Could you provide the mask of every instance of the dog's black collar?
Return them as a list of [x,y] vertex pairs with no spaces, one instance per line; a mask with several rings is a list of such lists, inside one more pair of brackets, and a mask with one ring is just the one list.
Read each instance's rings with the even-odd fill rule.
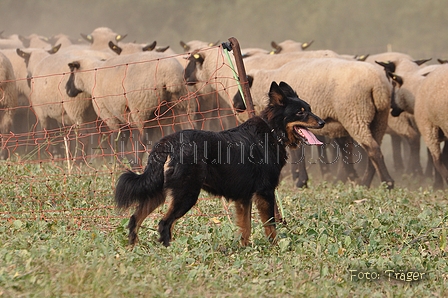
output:
[[[284,145],[284,140],[285,138],[280,135],[276,132],[275,128],[271,128],[271,134],[272,134],[274,138],[277,142],[278,143],[282,145]],[[268,126],[270,129],[270,126],[267,120],[263,118],[262,119]]]
[[277,142],[278,143],[282,145],[284,145],[284,137],[280,136],[275,130],[273,127],[271,130],[272,135],[273,135]]

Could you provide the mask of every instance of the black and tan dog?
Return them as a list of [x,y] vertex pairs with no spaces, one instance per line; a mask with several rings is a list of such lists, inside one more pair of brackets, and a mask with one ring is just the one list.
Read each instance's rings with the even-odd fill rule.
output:
[[275,201],[275,190],[279,183],[279,176],[287,158],[286,147],[296,147],[298,143],[319,144],[319,140],[306,128],[322,128],[325,122],[312,113],[310,107],[305,101],[301,100],[288,84],[272,82],[269,94],[269,103],[260,116],[253,117],[238,127],[219,132],[192,130],[183,130],[162,138],[151,151],[145,171],[140,175],[130,171],[124,173],[119,177],[115,192],[115,200],[118,208],[126,209],[137,203],[136,210],[129,220],[129,244],[134,245],[138,240],[137,233],[144,219],[159,206],[163,203],[168,195],[172,198],[168,211],[160,222],[158,228],[160,235],[159,241],[168,246],[172,238],[172,229],[174,222],[185,214],[196,204],[201,189],[234,202],[236,209],[237,223],[240,228],[242,245],[248,245],[251,228],[251,215],[252,201],[256,204],[268,238],[274,240],[276,236],[274,211]]

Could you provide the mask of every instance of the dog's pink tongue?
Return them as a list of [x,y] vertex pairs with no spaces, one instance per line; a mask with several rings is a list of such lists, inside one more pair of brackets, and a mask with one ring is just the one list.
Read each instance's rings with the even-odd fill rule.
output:
[[300,128],[301,131],[307,140],[310,145],[322,145],[323,143],[317,139],[317,138],[313,133],[308,130],[304,128]]

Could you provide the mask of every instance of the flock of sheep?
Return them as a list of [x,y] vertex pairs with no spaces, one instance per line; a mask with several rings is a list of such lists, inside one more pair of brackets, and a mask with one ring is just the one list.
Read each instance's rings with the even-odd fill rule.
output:
[[[101,26],[83,38],[89,43],[76,43],[62,33],[51,40],[35,35],[24,38],[15,35],[0,38],[0,131],[2,138],[1,158],[5,159],[17,152],[17,143],[38,144],[43,154],[54,156],[68,154],[73,157],[77,149],[84,153],[103,148],[104,135],[111,140],[124,139],[133,152],[139,152],[135,162],[140,165],[146,147],[163,135],[182,128],[195,128],[216,130],[230,128],[247,119],[242,98],[232,70],[221,46],[200,41],[180,42],[185,53],[176,53],[169,48],[158,48],[155,44],[123,43],[123,36]],[[380,145],[386,133],[391,135],[395,165],[403,168],[401,144],[402,140],[409,145],[406,171],[421,175],[420,152],[420,135],[424,140],[432,158],[435,170],[434,187],[441,188],[448,177],[446,163],[448,150],[441,150],[441,145],[448,133],[448,106],[444,101],[444,90],[448,91],[448,65],[441,63],[427,66],[404,53],[390,52],[361,57],[342,55],[329,50],[309,50],[310,43],[300,43],[288,40],[281,43],[272,43],[273,51],[254,48],[242,50],[246,69],[256,112],[260,111],[266,103],[268,89],[271,81],[285,81],[295,89],[300,97],[310,104],[314,113],[326,121],[325,128],[315,132],[334,142],[348,154],[338,170],[338,178],[344,180],[358,178],[354,166],[354,141],[364,149],[368,158],[360,183],[369,186],[375,173],[390,188],[394,188],[394,181],[388,171]],[[298,187],[306,186],[308,178],[304,162],[294,162],[291,167]],[[76,137],[77,148],[67,148],[67,138]],[[291,151],[293,160],[300,161],[302,150]],[[110,146],[112,155],[117,153],[117,148]],[[93,136],[101,137],[92,143]],[[58,142],[57,134],[64,136]]]

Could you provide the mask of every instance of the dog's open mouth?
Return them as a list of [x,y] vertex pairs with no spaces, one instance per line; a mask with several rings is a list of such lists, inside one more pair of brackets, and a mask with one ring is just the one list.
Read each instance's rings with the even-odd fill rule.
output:
[[294,130],[301,138],[307,145],[323,145],[323,143],[317,139],[317,138],[314,134],[304,127],[294,126]]

